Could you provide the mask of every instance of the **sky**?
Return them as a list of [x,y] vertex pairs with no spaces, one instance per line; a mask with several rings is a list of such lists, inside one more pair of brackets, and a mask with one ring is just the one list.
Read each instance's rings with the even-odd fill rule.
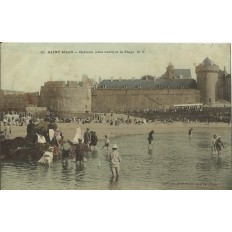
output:
[[3,43],[1,51],[1,73],[2,89],[7,90],[13,90],[29,92],[35,92],[40,91],[40,87],[47,81],[63,81],[74,80],[81,81],[82,75],[86,75],[90,78],[98,81],[100,76],[101,79],[117,79],[121,77],[123,79],[140,78],[145,75],[160,76],[165,72],[166,68],[171,61],[175,68],[184,69],[191,69],[192,78],[196,79],[195,66],[202,62],[207,56],[222,70],[225,66],[228,73],[230,73],[230,44],[220,44],[210,43],[204,44],[200,43],[196,44],[180,44],[136,43]]

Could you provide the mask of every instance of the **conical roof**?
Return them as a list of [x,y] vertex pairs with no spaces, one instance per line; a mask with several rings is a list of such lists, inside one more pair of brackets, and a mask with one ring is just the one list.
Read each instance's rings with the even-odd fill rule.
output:
[[214,65],[214,64],[207,56],[202,63],[204,64],[202,65]]

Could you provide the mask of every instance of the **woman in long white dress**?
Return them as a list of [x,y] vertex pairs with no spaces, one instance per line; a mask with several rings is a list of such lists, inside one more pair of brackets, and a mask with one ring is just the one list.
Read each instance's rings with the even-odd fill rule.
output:
[[74,143],[72,144],[78,144],[78,139],[80,139],[78,138],[83,139],[82,133],[81,132],[81,128],[79,127],[76,128],[76,133],[74,137],[72,142]]

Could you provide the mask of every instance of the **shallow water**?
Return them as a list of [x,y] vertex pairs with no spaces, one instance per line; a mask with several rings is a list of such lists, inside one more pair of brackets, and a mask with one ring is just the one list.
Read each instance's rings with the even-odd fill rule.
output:
[[112,178],[108,163],[105,158],[106,151],[101,149],[102,142],[99,142],[98,154],[89,154],[83,167],[70,160],[68,165],[62,165],[62,161],[54,161],[49,169],[35,162],[31,163],[27,162],[1,162],[1,189],[70,189],[74,190],[83,189],[164,189],[232,189],[232,167],[231,144],[231,136],[229,130],[224,130],[220,133],[225,144],[225,148],[220,156],[212,155],[210,146],[212,133],[207,132],[194,132],[193,136],[190,141],[188,137],[185,133],[156,134],[154,144],[155,148],[151,151],[147,151],[147,135],[139,135],[123,137],[112,140],[110,144],[117,143],[122,157],[120,178]]

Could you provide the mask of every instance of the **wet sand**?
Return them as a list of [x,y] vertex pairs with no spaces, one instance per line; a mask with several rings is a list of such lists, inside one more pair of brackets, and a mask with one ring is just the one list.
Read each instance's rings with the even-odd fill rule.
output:
[[[65,138],[71,140],[74,138],[77,127],[80,127],[82,131],[82,135],[88,127],[92,131],[96,132],[99,140],[103,140],[106,134],[110,139],[112,138],[130,135],[147,135],[152,129],[157,133],[186,133],[187,135],[189,128],[194,128],[192,133],[194,136],[194,131],[208,131],[214,133],[220,133],[221,130],[226,130],[230,131],[232,126],[225,123],[210,123],[209,125],[205,123],[183,123],[179,122],[169,123],[156,122],[137,125],[133,124],[120,124],[119,126],[111,125],[107,123],[97,123],[94,122],[90,123],[83,124],[71,123],[57,123],[58,127],[62,131]],[[26,126],[12,126],[12,130],[11,139],[19,136],[23,137],[26,136]]]

